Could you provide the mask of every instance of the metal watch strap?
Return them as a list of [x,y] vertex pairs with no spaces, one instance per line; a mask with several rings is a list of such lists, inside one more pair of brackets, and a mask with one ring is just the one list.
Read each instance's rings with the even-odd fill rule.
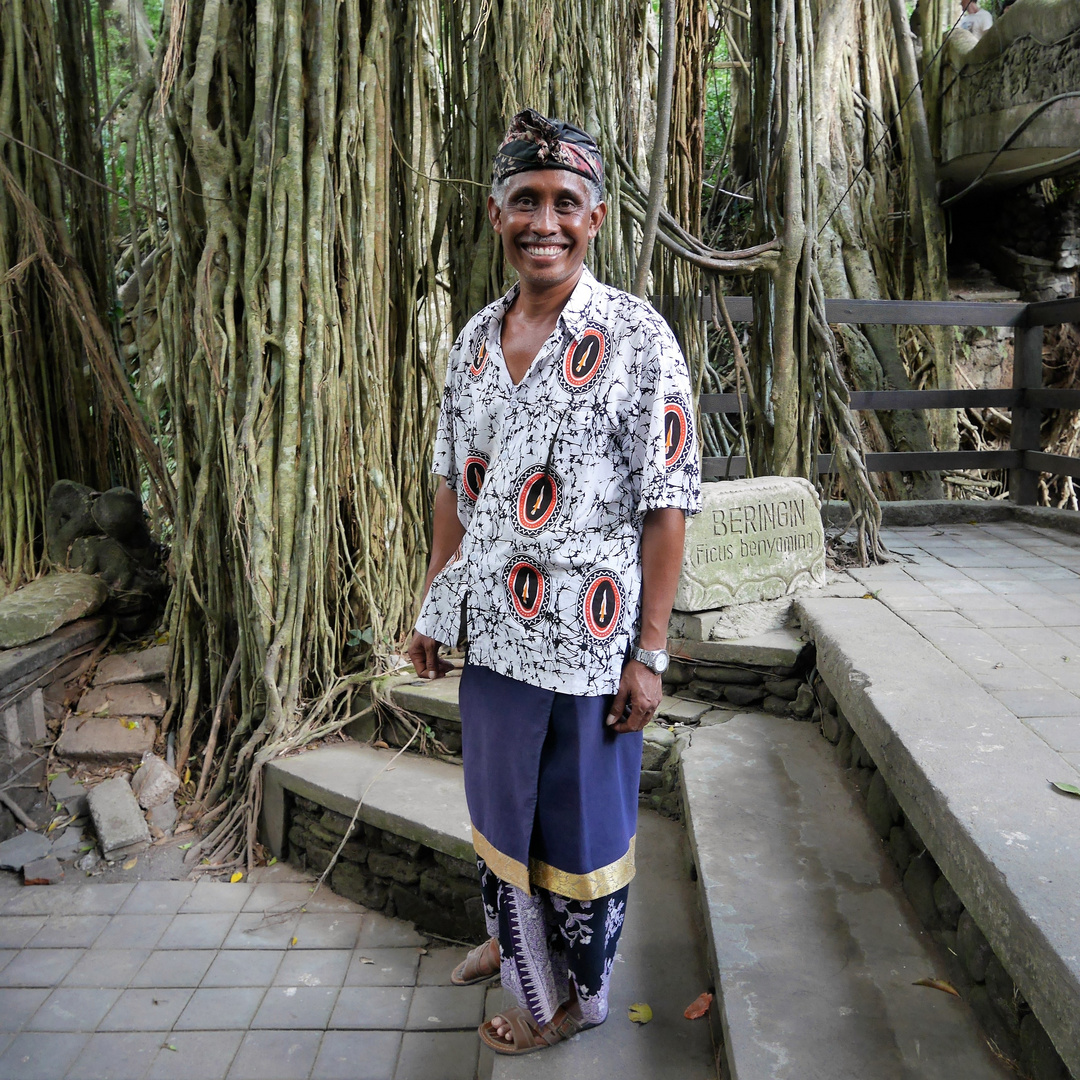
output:
[[[655,674],[660,675],[668,668],[669,655],[664,649],[652,650],[645,650],[634,644],[630,651],[631,658],[642,664]],[[663,657],[662,666],[656,663]]]

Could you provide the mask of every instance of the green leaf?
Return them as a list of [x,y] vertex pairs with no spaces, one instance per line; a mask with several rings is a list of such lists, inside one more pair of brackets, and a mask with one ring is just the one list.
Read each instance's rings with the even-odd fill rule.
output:
[[179,846],[179,850],[189,850],[192,846],[193,842],[189,842]]
[[277,857],[273,857],[267,862],[267,866],[273,866],[278,862]]
[[1069,782],[1049,781],[1054,788],[1063,793],[1075,796],[1080,797],[1080,786],[1074,783]]
[[646,1003],[639,1003],[631,1004],[628,1010],[628,1016],[631,1021],[636,1024],[643,1025],[649,1023],[653,1018],[653,1013],[650,1006]]

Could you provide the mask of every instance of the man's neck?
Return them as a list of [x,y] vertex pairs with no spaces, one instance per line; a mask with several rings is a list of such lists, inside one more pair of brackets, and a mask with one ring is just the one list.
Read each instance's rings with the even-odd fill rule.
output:
[[513,305],[514,315],[531,323],[555,322],[569,300],[584,271],[584,264],[577,274],[570,279],[548,288],[539,288],[524,281],[520,283],[519,291]]

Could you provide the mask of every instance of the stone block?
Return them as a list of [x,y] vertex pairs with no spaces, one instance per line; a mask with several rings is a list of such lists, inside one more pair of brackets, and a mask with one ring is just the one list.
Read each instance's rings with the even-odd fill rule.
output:
[[697,667],[694,674],[696,679],[712,682],[755,686],[761,684],[762,676],[760,672],[754,670],[733,665],[703,665]]
[[169,645],[161,645],[138,651],[110,655],[104,658],[98,666],[93,683],[97,688],[114,684],[133,683],[165,680],[168,674],[169,656]]
[[808,719],[814,714],[817,707],[813,691],[809,683],[801,683],[792,707],[792,711],[797,718]]
[[464,906],[465,902],[478,894],[478,887],[477,883],[453,877],[439,869],[429,868],[422,873],[420,879],[420,893],[448,906]]
[[1018,1039],[1020,1034],[1020,1006],[1021,1002],[1014,983],[996,956],[992,956],[988,962],[986,971],[985,984],[991,1002],[1011,1034]]
[[1034,1080],[1070,1080],[1069,1072],[1042,1025],[1033,1013],[1029,1013],[1021,1020],[1020,1035],[1020,1063],[1022,1072]]
[[662,786],[664,779],[664,773],[660,770],[643,770],[640,775],[639,786],[639,791],[644,792],[650,792]]
[[48,670],[56,670],[57,663],[85,645],[102,637],[108,628],[105,620],[99,616],[79,620],[64,627],[47,637],[24,646],[0,650],[0,690],[5,696],[45,675]]
[[417,883],[420,877],[420,872],[414,864],[407,859],[381,852],[372,852],[368,859],[368,866],[372,872],[380,877],[390,879],[399,883],[409,885]]
[[887,786],[881,773],[876,771],[870,786],[867,799],[867,814],[876,832],[883,841],[888,840],[894,823],[887,799]]
[[790,714],[791,708],[791,702],[781,697],[771,694],[767,694],[761,703],[760,708],[765,712],[777,716],[786,716]]
[[890,855],[897,866],[901,875],[905,873],[916,853],[906,832],[902,827],[893,826],[889,832],[888,845]]
[[967,1000],[981,1026],[1000,1052],[1010,1059],[1017,1060],[1020,1055],[1020,1047],[1019,1038],[1011,1032],[992,1003],[987,987],[983,985],[976,985],[968,993]]
[[475,882],[479,882],[479,871],[475,861],[469,862],[452,857],[436,850],[433,854],[437,864],[456,876]]
[[0,869],[19,872],[26,864],[42,858],[49,854],[51,847],[50,840],[38,832],[24,831],[0,843]]
[[49,784],[49,794],[54,803],[63,804],[70,814],[77,816],[84,816],[87,808],[86,799],[86,790],[82,784],[74,780],[65,772],[59,772]]
[[724,698],[733,705],[743,707],[760,702],[765,696],[765,689],[761,686],[726,685],[724,689]]
[[339,862],[332,873],[330,881],[334,892],[364,906],[374,910],[382,910],[386,905],[389,894],[387,887],[375,879],[373,875],[355,864],[347,862]]
[[723,685],[696,679],[677,691],[676,697],[696,702],[715,702],[723,699]]
[[822,587],[826,581],[823,532],[818,495],[810,482],[799,478],[766,477],[703,485],[703,512],[688,520],[682,572],[673,608],[682,612],[701,612],[744,603],[778,599],[802,589]]
[[0,649],[8,649],[26,645],[52,634],[67,624],[96,612],[106,601],[108,594],[106,586],[97,578],[82,574],[57,572],[32,582],[0,599]]
[[172,799],[180,784],[179,776],[164,760],[151,753],[146,753],[131,782],[131,787],[142,809],[150,809]]
[[168,702],[167,689],[164,683],[129,683],[90,687],[79,701],[77,712],[84,715],[99,715],[134,717],[146,716],[159,718],[164,715]]
[[[342,814],[327,810],[320,817],[318,823],[324,829],[340,838],[350,832],[351,818]],[[361,832],[361,826],[359,822],[352,826],[352,834]]]
[[824,711],[821,718],[822,728],[822,732],[825,738],[835,746],[839,741],[841,732],[839,717],[834,712],[828,711]]
[[397,917],[413,922],[421,930],[458,940],[467,940],[475,936],[475,929],[464,909],[448,909],[443,905],[418,894],[396,883],[389,888]]
[[24,885],[51,885],[60,883],[64,877],[64,871],[56,857],[50,855],[33,862],[26,863],[23,868]]
[[127,780],[119,776],[101,782],[89,792],[88,799],[91,814],[102,852],[107,858],[132,853],[148,846],[150,839],[149,829],[136,799]]
[[964,910],[963,904],[946,878],[942,874],[934,884],[934,899],[943,923],[948,928],[953,929],[957,927],[958,921]]
[[304,850],[306,866],[317,873],[321,874],[332,863],[335,849],[310,841]]
[[937,930],[943,928],[934,899],[933,887],[938,874],[937,869],[932,860],[925,854],[920,857],[912,860],[903,878],[904,890],[922,924],[929,930]]
[[671,743],[650,740],[647,735],[643,744],[642,771],[660,770],[670,751]]
[[172,798],[150,809],[146,816],[149,825],[169,835],[175,827],[178,819],[178,810]]
[[402,837],[390,832],[384,832],[383,837],[383,847],[390,851],[396,852],[411,860],[417,859],[421,854],[423,847],[419,842]]
[[[123,720],[112,717],[91,717],[74,715],[68,718],[56,747],[57,756],[70,760],[104,762],[123,762],[141,759],[144,753],[152,750],[157,732],[156,724],[145,718]],[[128,722],[136,726],[128,728]]]
[[689,682],[694,676],[694,667],[672,660],[664,674],[663,681],[665,687],[670,685],[673,686],[683,685]]
[[987,966],[993,955],[991,947],[969,912],[965,911],[959,917],[957,929],[957,951],[967,973],[975,982],[983,982],[986,977]]
[[790,701],[795,701],[803,684],[802,680],[797,678],[777,679],[768,679],[764,679],[764,685],[767,692]]

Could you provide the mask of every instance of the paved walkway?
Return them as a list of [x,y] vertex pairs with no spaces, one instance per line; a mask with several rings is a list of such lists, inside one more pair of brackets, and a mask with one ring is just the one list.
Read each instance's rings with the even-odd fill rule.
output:
[[1061,757],[1061,775],[1047,779],[1075,781],[1080,768],[1080,536],[1013,522],[885,529],[884,540],[899,561],[865,569],[852,569],[850,574],[1044,740]]

